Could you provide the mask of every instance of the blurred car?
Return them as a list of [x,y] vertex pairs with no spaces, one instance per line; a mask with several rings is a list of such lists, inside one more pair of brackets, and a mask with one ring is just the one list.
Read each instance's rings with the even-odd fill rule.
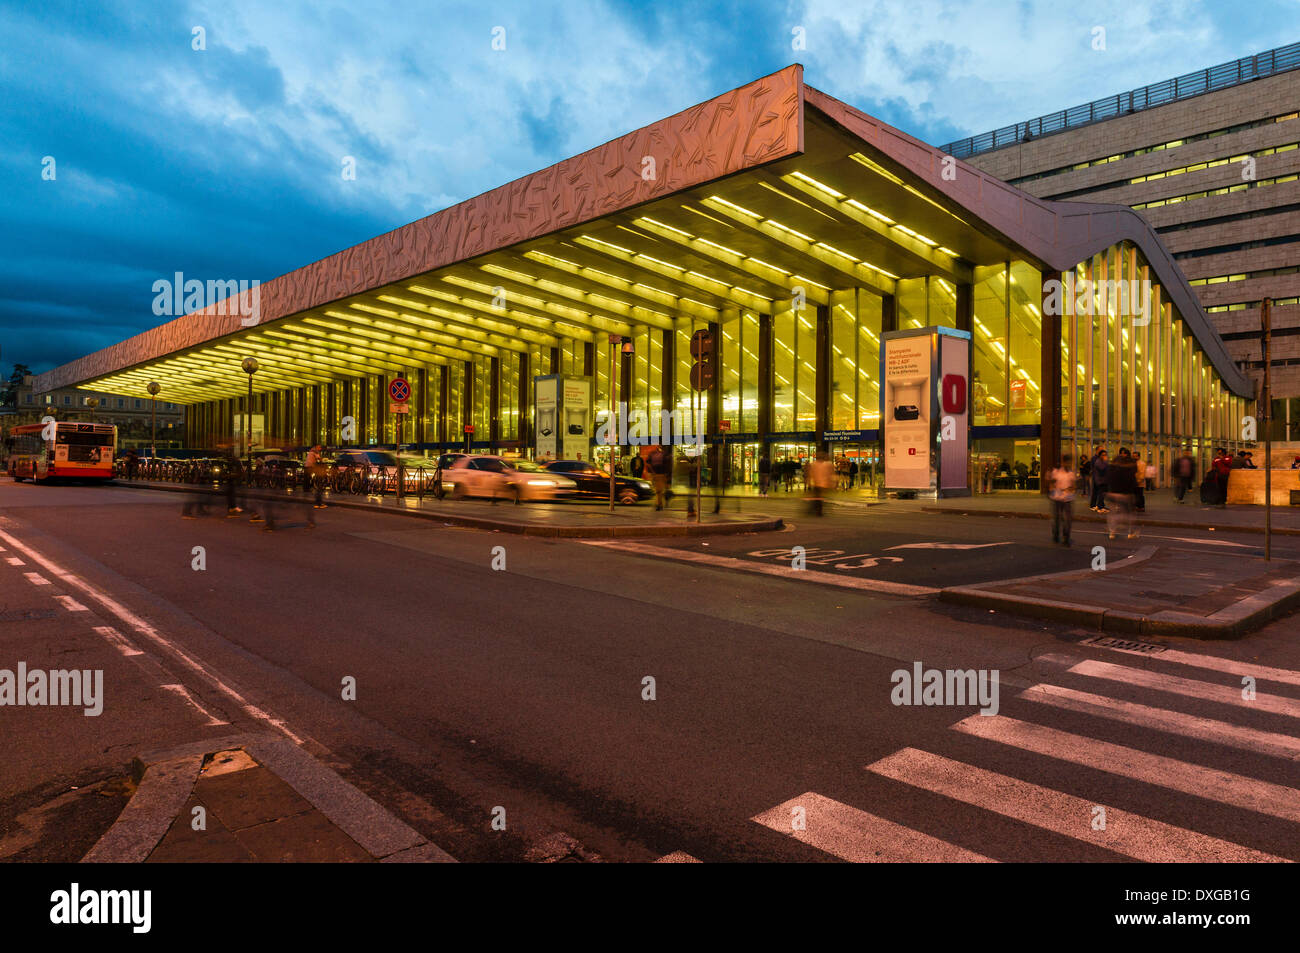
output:
[[[590,461],[572,460],[560,460],[544,465],[549,472],[562,474],[577,485],[573,498],[609,500],[610,492],[610,474]],[[636,478],[616,476],[614,481],[615,497],[622,505],[633,505],[654,496],[652,483]]]
[[531,461],[521,460],[508,460],[499,456],[477,454],[462,456],[441,472],[443,487],[455,497],[480,497],[492,499],[510,499],[517,503],[523,500],[547,500],[569,496],[577,490],[575,482],[563,475],[549,472]]

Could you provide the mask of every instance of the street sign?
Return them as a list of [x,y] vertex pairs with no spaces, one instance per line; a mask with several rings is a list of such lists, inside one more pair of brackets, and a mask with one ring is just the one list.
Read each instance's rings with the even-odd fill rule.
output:
[[395,378],[389,382],[388,393],[393,402],[404,402],[408,401],[411,394],[411,390],[409,382],[403,378]]
[[462,431],[466,434],[472,434],[476,431],[474,425],[470,424],[465,424]]
[[394,402],[389,404],[389,412],[393,414],[409,414],[410,412],[409,404],[404,402],[398,403]]
[[719,431],[723,432],[727,432],[731,430],[731,426],[732,424],[730,420],[719,420],[718,427]]

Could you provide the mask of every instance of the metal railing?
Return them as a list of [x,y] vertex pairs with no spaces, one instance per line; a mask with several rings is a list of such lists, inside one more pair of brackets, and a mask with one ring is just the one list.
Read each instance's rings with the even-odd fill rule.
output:
[[1238,85],[1257,79],[1300,68],[1300,42],[1288,45],[1112,96],[940,146],[941,151],[957,158],[964,158],[1060,132]]
[[[331,467],[321,474],[310,477],[302,467],[286,468],[255,461],[250,468],[243,460],[233,464],[226,458],[199,458],[187,459],[143,458],[137,466],[132,478],[144,482],[170,482],[217,487],[229,480],[233,468],[235,482],[240,488],[277,489],[301,492],[311,491],[318,482],[324,489],[336,494],[379,496],[396,493],[398,479],[391,468],[376,466],[345,466]],[[402,478],[404,493],[422,500],[427,495],[442,499],[441,471],[425,467],[404,468]],[[122,480],[131,479],[125,459],[119,459],[114,465],[114,476]]]

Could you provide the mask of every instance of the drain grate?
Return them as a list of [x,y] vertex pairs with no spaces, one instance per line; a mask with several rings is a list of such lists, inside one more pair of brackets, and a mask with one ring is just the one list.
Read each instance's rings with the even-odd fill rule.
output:
[[50,618],[57,615],[56,610],[39,610],[32,609],[28,610],[13,610],[0,612],[0,623],[7,622],[29,621]]
[[1080,644],[1088,645],[1141,654],[1153,654],[1165,651],[1167,646],[1154,643],[1132,640],[1127,640],[1114,637],[1106,637],[1102,636],[1083,640]]

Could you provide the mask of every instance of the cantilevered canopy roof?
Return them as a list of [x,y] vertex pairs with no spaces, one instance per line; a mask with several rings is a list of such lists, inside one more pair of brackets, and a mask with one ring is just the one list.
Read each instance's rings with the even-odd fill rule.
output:
[[249,384],[239,362],[251,354],[260,360],[254,388],[272,390],[557,345],[565,338],[590,342],[600,335],[718,320],[740,308],[776,313],[800,287],[810,303],[827,304],[832,290],[855,287],[892,294],[899,279],[933,275],[969,283],[973,267],[1017,258],[1059,271],[1122,239],[1135,241],[1229,387],[1244,396],[1251,393],[1168,254],[1142,219],[1126,207],[1042,202],[957,161],[955,178],[943,176],[943,154],[802,83],[802,68],[795,65],[546,169],[261,285],[257,324],[224,303],[182,317],[38,377],[38,392],[71,385],[145,397],[148,381],[161,381],[171,401],[190,403],[240,395]]

